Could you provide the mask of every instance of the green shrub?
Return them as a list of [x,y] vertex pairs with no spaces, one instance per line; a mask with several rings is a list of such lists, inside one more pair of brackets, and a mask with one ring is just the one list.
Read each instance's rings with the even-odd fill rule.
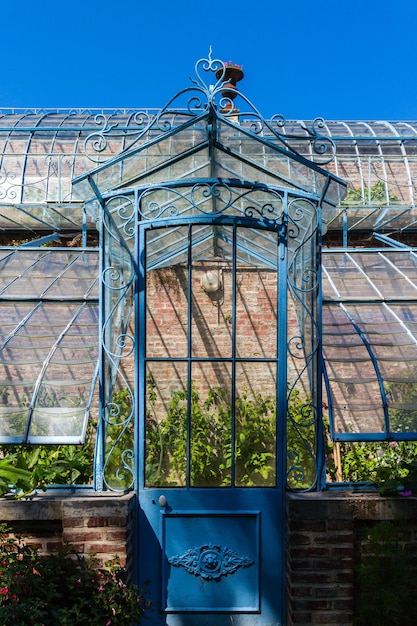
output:
[[[389,442],[344,442],[340,444],[341,449],[342,479],[347,482],[364,482],[371,483],[377,486],[383,494],[404,491],[411,485],[411,491],[417,491],[417,469],[416,465],[417,455],[417,442],[411,441]],[[336,467],[329,461],[327,470],[333,480],[336,475]]]
[[113,559],[101,567],[93,557],[86,559],[67,548],[48,556],[40,556],[36,548],[29,547],[20,539],[11,538],[7,527],[0,525],[0,626],[8,626],[12,624],[19,626],[128,626],[134,622],[139,623],[150,606],[143,593],[125,584],[118,559]]
[[[231,484],[232,449],[232,403],[227,391],[220,387],[211,388],[205,400],[201,398],[194,384],[191,385],[191,397],[190,479],[193,486],[227,486]],[[275,482],[275,451],[276,429],[275,402],[256,393],[250,397],[245,389],[235,400],[235,483],[241,486],[273,486]],[[147,478],[150,485],[184,485],[187,471],[187,455],[188,393],[186,389],[172,391],[167,405],[166,418],[159,422],[152,409],[156,401],[155,384],[152,377],[148,377],[147,446]]]
[[[88,484],[92,481],[93,465],[93,453],[94,449],[90,443],[82,446],[63,445],[53,446],[42,445],[30,446],[3,446],[2,451],[4,458],[0,460],[0,495],[7,493],[11,484],[22,495],[30,493],[36,489],[44,489],[49,484],[65,485],[72,484]],[[13,467],[15,471],[12,476],[7,470],[8,465]]]

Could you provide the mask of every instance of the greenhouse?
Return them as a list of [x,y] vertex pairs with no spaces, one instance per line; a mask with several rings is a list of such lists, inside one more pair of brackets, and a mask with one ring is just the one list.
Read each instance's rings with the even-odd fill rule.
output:
[[[368,480],[344,473],[343,454],[352,446],[367,455],[417,442],[417,122],[286,120],[281,114],[266,120],[236,85],[243,77],[241,67],[210,58],[197,61],[193,80],[161,110],[2,110],[0,117],[0,314],[1,324],[0,441],[6,453],[16,446],[87,446],[91,452],[91,476],[81,484],[75,479],[70,489],[84,498],[132,496],[134,515],[132,545],[134,580],[151,582],[158,609],[152,616],[152,624],[175,626],[237,624],[267,626],[299,623],[284,600],[289,571],[285,534],[288,502],[356,488]],[[63,485],[49,488],[66,498]]]

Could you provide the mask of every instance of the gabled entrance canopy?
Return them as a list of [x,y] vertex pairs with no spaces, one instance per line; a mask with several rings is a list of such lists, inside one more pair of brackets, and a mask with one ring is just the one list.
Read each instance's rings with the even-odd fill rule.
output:
[[[208,58],[196,63],[196,76],[191,87],[184,89],[154,116],[136,114],[138,128],[127,135],[125,149],[114,157],[112,150],[112,141],[121,136],[117,126],[105,125],[86,139],[85,146],[92,160],[97,160],[97,167],[73,180],[74,190],[79,198],[91,205],[90,212],[98,212],[98,205],[117,195],[133,195],[142,202],[145,196],[156,192],[160,186],[181,187],[180,181],[192,190],[189,204],[198,213],[230,213],[229,208],[237,205],[229,190],[234,187],[276,190],[277,194],[309,198],[325,206],[336,206],[345,194],[345,182],[322,168],[334,158],[335,146],[330,137],[319,134],[322,120],[316,120],[304,136],[281,133],[286,121],[279,114],[267,122],[248,99],[239,93],[235,102],[236,92],[226,82],[228,69],[221,61],[211,58],[211,52]],[[172,197],[166,200],[166,205],[154,198],[148,202],[148,209],[138,205],[140,219],[160,218],[165,210],[171,210]],[[215,85],[205,83],[201,72],[216,75]],[[220,186],[227,187],[227,194],[217,198]],[[197,197],[199,192],[206,201],[204,205]],[[273,206],[272,219],[279,208]],[[201,188],[202,181],[207,181],[208,187]],[[244,110],[236,109],[236,101]],[[248,208],[242,204],[242,214]],[[306,158],[303,154],[311,154],[311,158]]]

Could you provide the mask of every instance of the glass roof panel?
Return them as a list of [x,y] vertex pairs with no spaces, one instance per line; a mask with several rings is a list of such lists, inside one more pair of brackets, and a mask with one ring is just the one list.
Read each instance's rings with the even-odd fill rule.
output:
[[43,371],[41,381],[34,395],[33,411],[31,417],[28,441],[33,443],[40,437],[47,437],[49,441],[61,437],[68,443],[74,438],[79,442],[83,441],[87,423],[92,381],[98,356],[98,343],[97,338],[98,326],[97,306],[83,306],[78,315],[73,316],[70,324],[57,342],[52,354],[50,352]]
[[[0,302],[0,318],[2,342],[0,353],[0,443],[16,443],[26,441],[29,434],[28,429],[36,411],[46,409],[50,421],[59,416],[62,428],[74,421],[79,428],[76,433],[72,425],[71,436],[64,440],[68,443],[77,443],[83,440],[95,380],[98,354],[98,302],[79,304],[45,302],[41,303],[22,303]],[[53,425],[47,431],[45,417],[42,421],[42,435],[50,438],[47,443],[59,443],[58,432]],[[41,435],[36,425],[39,421],[35,418],[33,434]]]
[[98,295],[97,279],[98,275],[98,255],[96,250],[88,250],[84,251],[68,248],[61,250],[44,248],[40,249],[20,248],[2,250],[2,258],[0,258],[0,298],[12,298],[33,299],[46,297],[72,300],[81,299],[96,299]]
[[[148,128],[152,115],[146,111],[96,111],[45,111],[7,114],[0,117],[0,147],[2,160],[0,170],[0,200],[10,206],[23,203],[72,202],[71,180],[82,175],[130,146],[137,146],[149,152],[143,160],[143,172],[160,164],[161,154],[153,154],[145,145],[163,135],[169,129],[191,120],[191,115],[167,114]],[[414,207],[417,203],[417,124],[413,122],[359,121],[355,122],[329,121],[320,126],[321,136],[332,138],[336,146],[336,159],[325,168],[349,182],[350,188],[357,191],[365,204],[380,205],[380,198],[373,193],[373,187],[382,185],[385,205]],[[219,140],[238,154],[277,172],[281,177],[299,176],[309,184],[313,184],[301,165],[291,172],[287,156],[276,152],[277,147],[285,149],[285,144],[277,139],[266,126],[254,130],[254,124],[241,118],[240,125],[227,123],[220,117],[219,128]],[[315,158],[309,131],[314,122],[287,120],[280,130],[284,136],[302,136],[310,140],[296,145],[307,158]],[[395,227],[404,228],[417,218],[414,212],[400,216],[397,210]],[[128,183],[130,172],[119,170],[115,165],[115,171]],[[350,220],[353,228],[362,216],[352,212]],[[24,226],[31,218],[22,214],[17,221]],[[318,174],[314,172],[314,190],[319,191]],[[179,154],[180,144],[167,152]],[[9,228],[14,226],[4,217],[4,227]],[[93,143],[101,148],[99,153],[92,151]],[[372,218],[361,226],[372,227]],[[62,215],[68,214],[68,207],[61,207]],[[352,199],[348,193],[347,204],[351,206]],[[88,187],[87,194],[82,199],[92,196]],[[80,213],[73,218],[83,218]],[[142,163],[135,168],[139,171]]]
[[323,284],[327,299],[340,299],[345,301],[363,299],[409,299],[417,296],[417,266],[415,254],[406,250],[397,250],[371,251],[351,250],[347,252],[324,253],[325,260],[323,274]]
[[[323,353],[326,375],[328,379],[334,432],[337,439],[347,438],[361,440],[362,435],[371,433],[376,436],[403,438],[417,432],[417,261],[414,253],[406,249],[402,250],[367,251],[353,250],[348,254],[325,251],[323,257]],[[374,283],[378,298],[371,298],[369,288]]]
[[57,249],[1,248],[0,256],[0,443],[79,443],[83,441],[97,372],[98,348],[98,250]]
[[383,404],[376,372],[366,346],[359,336],[355,328],[342,308],[337,305],[328,303],[323,308],[323,354],[331,395],[330,400],[333,413],[333,428],[336,433],[358,433],[385,432]]

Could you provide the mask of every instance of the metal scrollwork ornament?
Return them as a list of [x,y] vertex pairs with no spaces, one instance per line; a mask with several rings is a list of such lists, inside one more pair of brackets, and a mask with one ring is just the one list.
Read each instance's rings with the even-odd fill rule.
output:
[[189,573],[209,581],[214,580],[218,580],[225,576],[235,573],[239,568],[252,566],[255,561],[245,556],[241,555],[227,547],[221,547],[210,543],[199,547],[187,550],[184,554],[170,557],[168,561],[171,565],[184,568]]

